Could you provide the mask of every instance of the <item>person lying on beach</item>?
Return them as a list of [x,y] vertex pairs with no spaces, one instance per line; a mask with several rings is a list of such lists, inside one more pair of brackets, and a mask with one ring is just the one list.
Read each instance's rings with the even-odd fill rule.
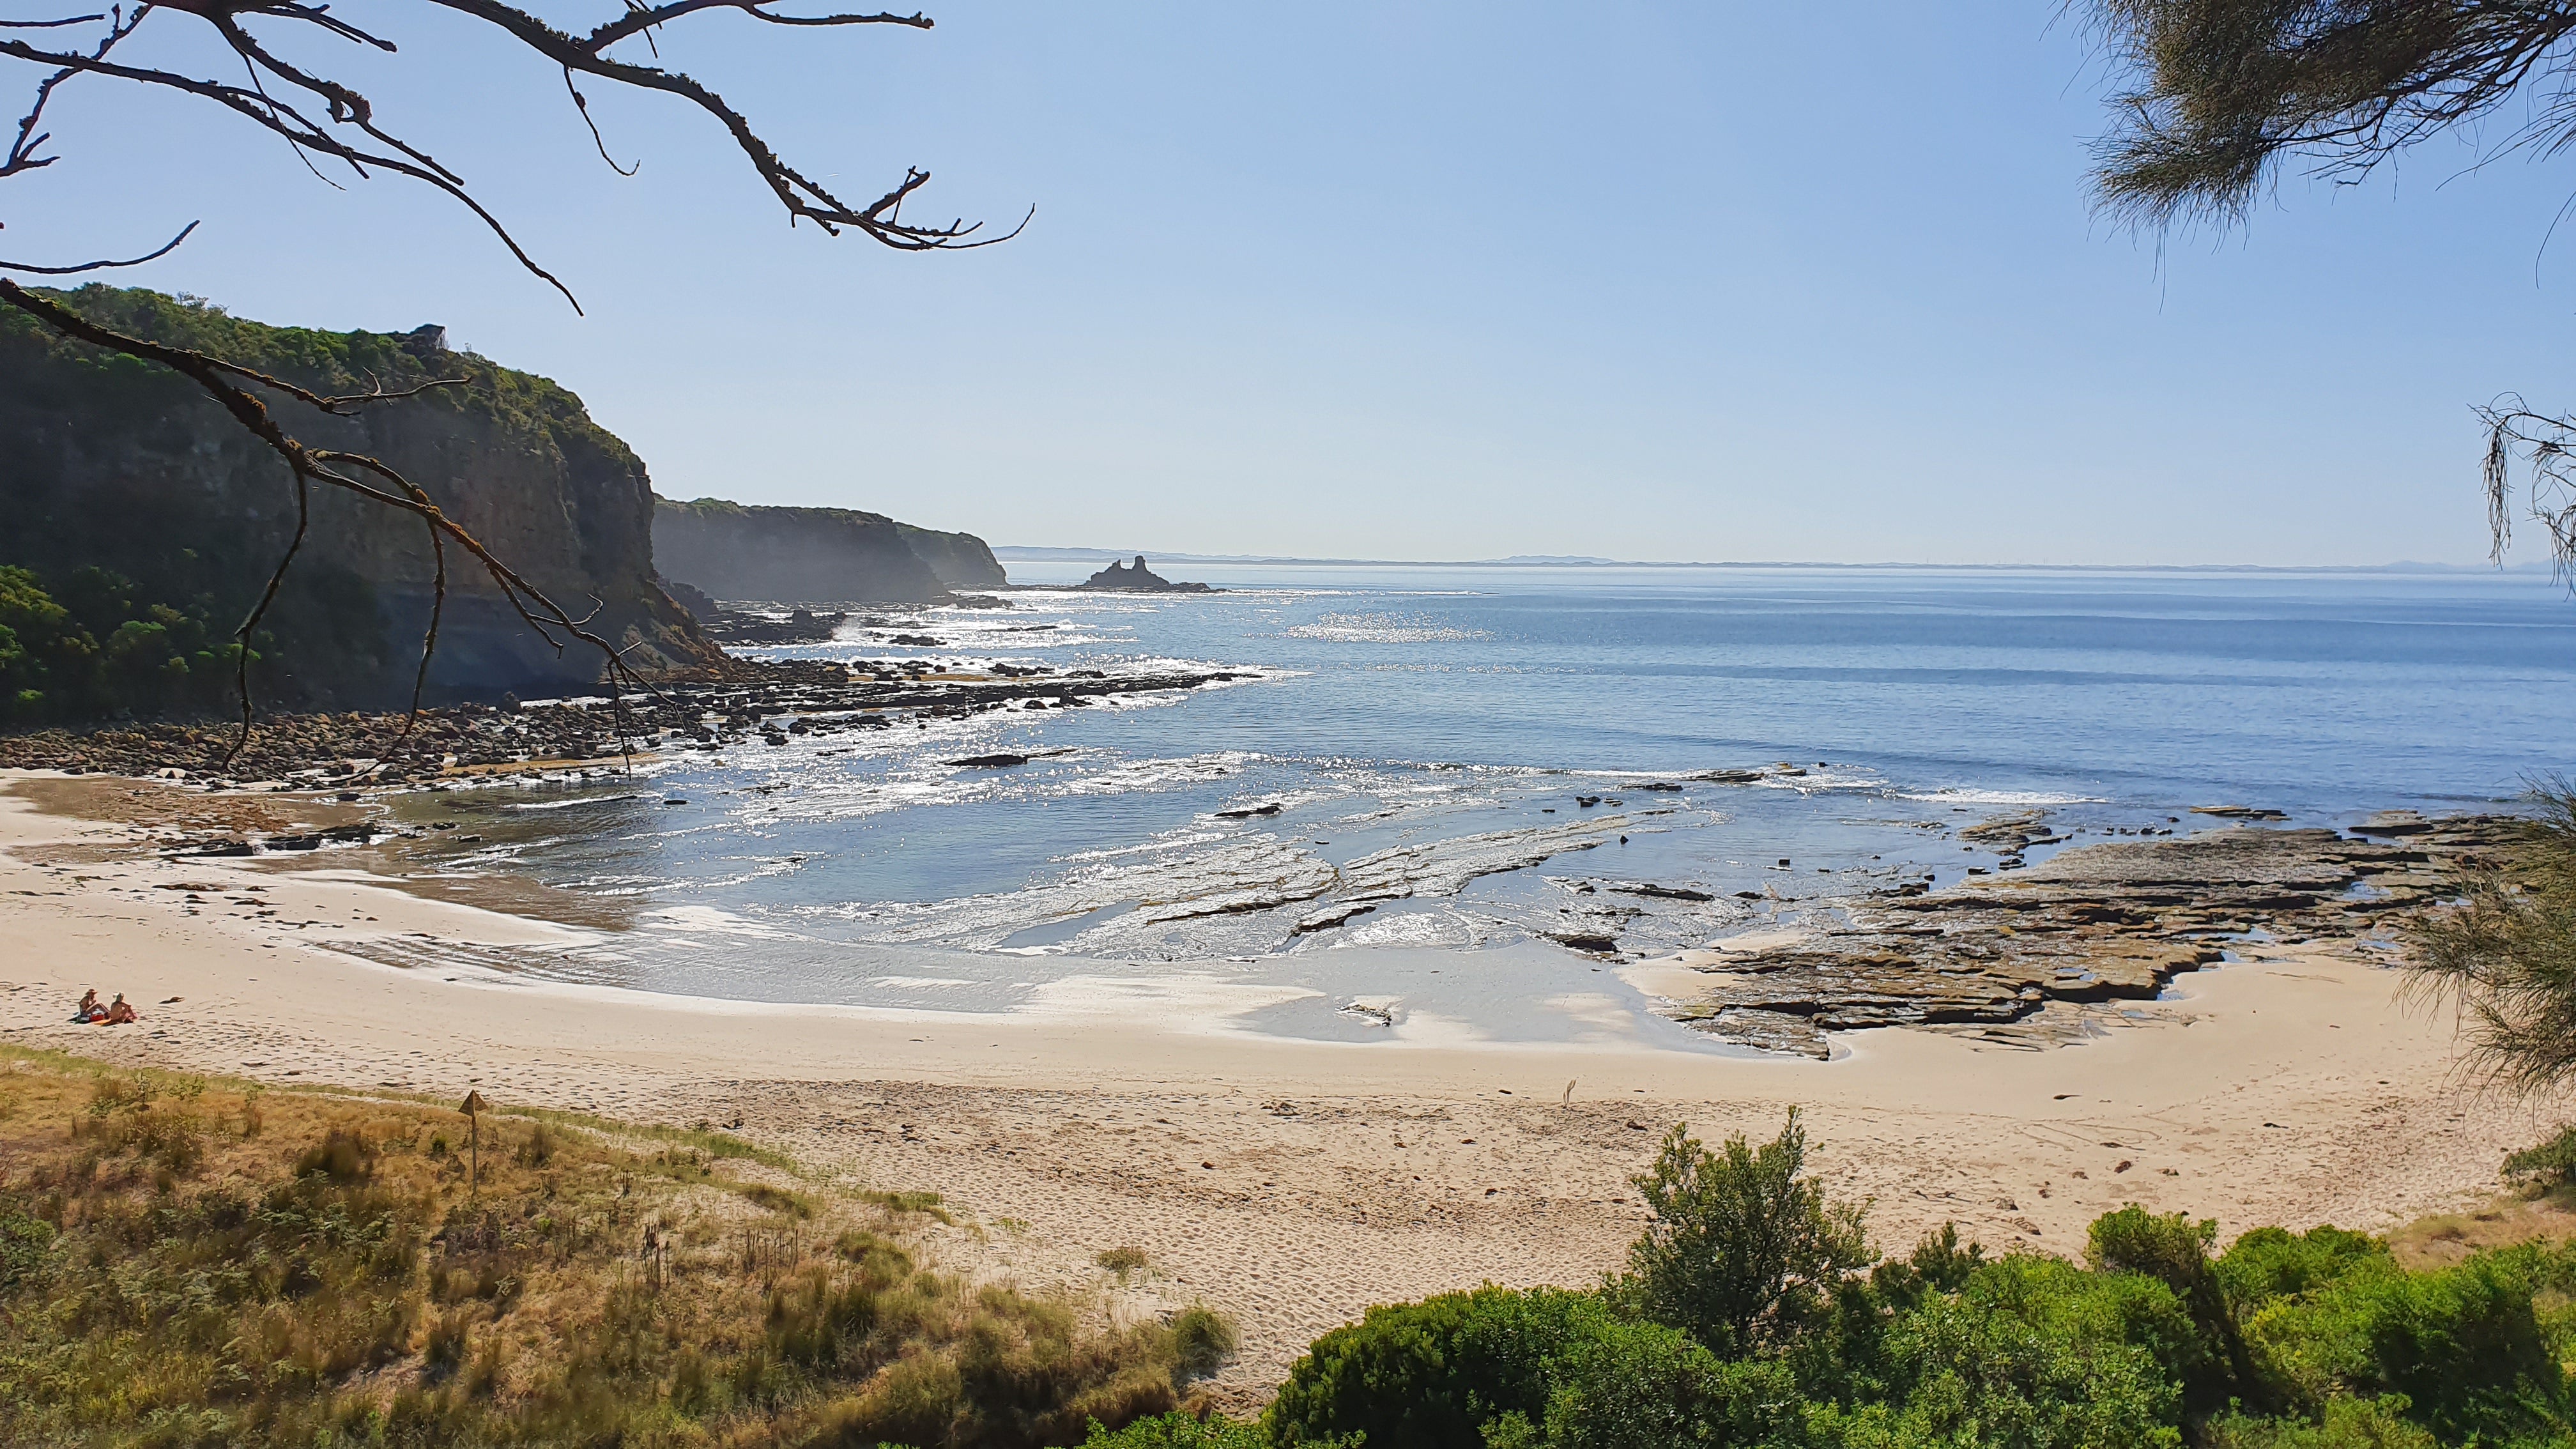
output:
[[85,1024],[94,1022],[105,1015],[105,1010],[98,1002],[95,988],[86,989],[71,1019],[75,1023]]
[[123,1024],[137,1022],[140,1018],[134,1008],[128,1004],[122,994],[118,993],[102,1018],[102,1024]]

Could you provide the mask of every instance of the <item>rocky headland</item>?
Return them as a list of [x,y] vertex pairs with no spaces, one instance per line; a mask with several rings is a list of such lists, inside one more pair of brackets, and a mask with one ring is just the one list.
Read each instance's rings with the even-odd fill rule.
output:
[[798,603],[921,603],[947,600],[954,589],[1005,586],[1006,574],[982,540],[971,535],[923,529],[880,514],[841,508],[756,506],[705,497],[690,502],[656,499],[652,529],[654,553],[664,573],[713,599]]
[[[2083,1034],[2096,1022],[2091,1012],[2157,996],[2175,975],[2218,963],[2234,948],[2371,937],[2456,889],[2456,880],[2521,826],[2509,816],[2473,815],[2427,819],[2400,812],[2378,816],[2349,832],[2240,824],[2170,840],[2107,842],[2068,848],[2034,865],[1933,892],[1917,881],[1849,902],[1837,921],[1682,958],[1706,985],[1673,1001],[1665,1014],[1716,1036],[1765,1049],[1828,1055],[1830,1032],[1891,1025],[1940,1027],[2030,1046]],[[2010,849],[2063,841],[2027,815],[1979,826],[1987,843]],[[2222,808],[2202,813],[2241,818],[2265,813]]]

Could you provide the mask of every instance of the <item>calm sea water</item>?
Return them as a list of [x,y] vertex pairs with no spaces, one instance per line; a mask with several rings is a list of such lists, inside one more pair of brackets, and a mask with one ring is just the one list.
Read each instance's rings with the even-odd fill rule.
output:
[[[1005,611],[931,610],[900,623],[941,645],[899,649],[855,622],[836,643],[778,653],[1117,669],[1171,659],[1260,668],[1260,679],[1092,709],[1003,712],[926,728],[816,736],[671,762],[645,782],[588,782],[423,796],[407,809],[472,825],[478,844],[405,862],[419,872],[532,876],[621,925],[593,948],[514,964],[558,976],[724,996],[995,1011],[1057,1006],[1140,981],[1272,1004],[1244,1019],[1256,1029],[1359,1039],[1440,1018],[1500,1037],[1580,1036],[1635,1004],[1597,949],[1604,930],[1632,958],[1768,924],[1907,877],[1948,882],[2001,864],[1954,833],[2000,813],[2037,808],[2079,834],[2199,828],[2188,807],[2236,803],[2286,810],[2297,823],[2344,824],[2376,809],[2485,807],[2576,757],[2576,603],[2543,576],[2474,574],[1230,566],[1174,568],[1226,592],[1162,597],[1022,592]],[[1016,770],[972,770],[944,762],[1004,749],[1040,756]],[[1021,565],[1022,582],[1071,581],[1089,565]],[[1691,777],[1754,767],[1750,782]]]

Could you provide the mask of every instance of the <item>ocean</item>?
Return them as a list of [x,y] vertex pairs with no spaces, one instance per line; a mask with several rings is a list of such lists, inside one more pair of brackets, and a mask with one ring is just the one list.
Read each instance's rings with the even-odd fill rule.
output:
[[[1911,880],[1943,885],[2013,864],[1956,832],[2001,815],[2035,810],[2073,841],[2215,827],[2196,807],[2247,805],[2304,825],[2348,825],[2379,809],[2493,809],[2576,755],[2576,601],[2543,575],[2504,573],[1219,564],[1165,569],[1219,586],[1208,595],[1099,595],[1043,587],[1010,593],[1008,610],[859,608],[835,642],[759,653],[1121,671],[1187,661],[1249,676],[1192,691],[736,746],[657,762],[638,774],[407,796],[403,819],[459,826],[393,848],[385,867],[445,888],[503,882],[591,934],[579,949],[493,954],[501,969],[644,990],[953,1012],[1174,1010],[1222,1017],[1228,1028],[1361,1042],[1435,1030],[1489,1040],[1638,1039],[1693,1046],[1617,973],[1622,962],[1831,914],[1846,899]],[[1015,564],[1015,582],[1070,583],[1090,565]],[[999,751],[1032,757],[1006,770],[949,763]]]

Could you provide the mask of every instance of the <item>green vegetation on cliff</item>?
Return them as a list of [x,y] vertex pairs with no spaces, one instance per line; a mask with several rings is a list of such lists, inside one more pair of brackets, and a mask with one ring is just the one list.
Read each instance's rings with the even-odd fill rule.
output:
[[[203,664],[228,674],[223,651],[293,536],[297,503],[287,467],[191,382],[166,369],[63,339],[12,309],[0,313],[0,563],[23,571],[12,592],[47,595],[112,663],[84,673],[61,638],[30,651],[25,624],[46,631],[42,604],[6,623],[20,638],[7,707],[23,719],[204,712]],[[596,599],[608,636],[643,645],[643,657],[690,657],[707,646],[652,582],[649,484],[640,461],[558,384],[447,350],[435,328],[402,335],[269,326],[232,317],[208,303],[141,290],[90,286],[49,296],[125,333],[211,354],[327,394],[402,388],[469,373],[472,381],[336,419],[279,396],[268,399],[290,431],[310,444],[378,455],[411,477],[504,559],[580,615]],[[382,705],[405,698],[428,608],[431,552],[417,520],[330,489],[314,490],[309,537],[255,648],[254,690],[276,707]],[[552,651],[526,632],[471,562],[456,559],[435,691],[479,696],[585,682],[598,662]]]
[[140,601],[134,582],[91,566],[63,576],[61,601],[47,592],[34,573],[20,567],[0,565],[0,726],[129,714],[198,713],[216,710],[234,685],[239,648],[228,629],[207,617],[213,603],[201,597],[188,609]]

